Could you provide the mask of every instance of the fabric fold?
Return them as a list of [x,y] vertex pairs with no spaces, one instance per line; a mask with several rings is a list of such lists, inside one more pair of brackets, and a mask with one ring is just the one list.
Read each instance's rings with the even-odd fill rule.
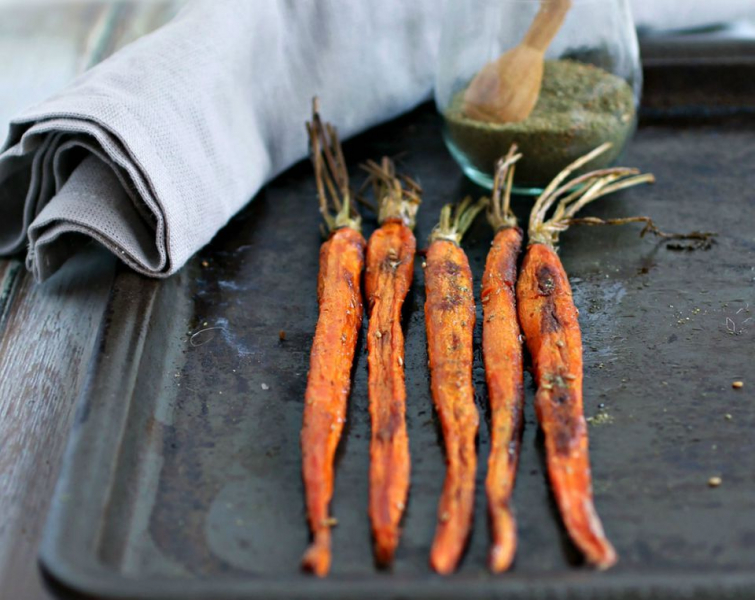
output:
[[28,244],[27,264],[39,281],[51,276],[82,243],[96,239],[135,269],[150,276],[165,277],[175,272],[274,176],[307,154],[304,122],[310,115],[312,96],[319,95],[324,116],[338,125],[344,138],[412,108],[430,96],[440,31],[437,3],[426,0],[407,2],[352,2],[345,0],[283,0],[253,3],[243,0],[199,0],[188,5],[175,19],[161,29],[134,42],[78,78],[68,88],[15,118],[0,153],[0,255],[18,252]]

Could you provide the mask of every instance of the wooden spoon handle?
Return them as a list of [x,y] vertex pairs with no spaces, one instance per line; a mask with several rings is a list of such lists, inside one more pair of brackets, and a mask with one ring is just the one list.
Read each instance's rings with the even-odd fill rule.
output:
[[559,30],[572,3],[571,0],[541,0],[540,8],[523,40],[522,44],[536,49],[544,53]]

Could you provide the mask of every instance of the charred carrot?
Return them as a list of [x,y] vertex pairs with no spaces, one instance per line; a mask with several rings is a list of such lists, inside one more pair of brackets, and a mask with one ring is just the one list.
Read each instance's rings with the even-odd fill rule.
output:
[[506,157],[497,166],[492,199],[488,207],[488,220],[496,232],[487,260],[482,280],[483,328],[483,353],[490,406],[491,442],[486,483],[492,542],[489,561],[492,572],[506,571],[512,563],[516,549],[516,524],[511,502],[519,456],[524,396],[523,377],[522,339],[517,316],[515,290],[518,260],[522,245],[523,234],[510,207],[510,195],[514,172],[514,163],[521,157],[514,146]]
[[[334,482],[333,461],[345,420],[352,365],[358,334],[362,323],[363,305],[360,280],[364,264],[365,241],[360,232],[360,219],[351,206],[348,173],[335,129],[321,121],[315,104],[313,121],[307,124],[311,145],[321,211],[331,235],[321,246],[318,286],[319,315],[311,352],[301,435],[302,465],[308,520],[314,540],[303,557],[302,567],[322,577],[329,571],[331,559],[331,528],[336,522],[328,513]],[[335,208],[336,214],[332,214],[330,204]]]
[[[568,278],[555,249],[559,234],[570,225],[575,214],[588,203],[613,191],[653,180],[652,175],[641,175],[634,169],[617,168],[591,172],[563,183],[571,173],[606,150],[611,145],[603,145],[569,166],[550,183],[533,206],[529,223],[529,243],[522,265],[516,288],[519,318],[533,364],[536,387],[535,408],[545,439],[547,469],[552,489],[568,534],[589,563],[599,568],[608,568],[616,562],[617,556],[613,547],[606,537],[594,506],[588,450],[587,428],[583,413],[583,364],[581,332]],[[546,213],[555,206],[551,218],[546,220]]]
[[459,245],[463,235],[475,217],[484,207],[484,203],[471,204],[471,198],[467,198],[458,206],[452,219],[451,205],[442,208],[440,223],[432,233],[426,259],[425,275],[426,295],[425,312],[432,397],[441,424],[446,452],[446,475],[438,511],[438,523],[431,551],[430,562],[433,569],[442,574],[448,574],[456,568],[465,547],[472,523],[476,467],[475,439],[477,434],[479,418],[475,404],[472,378],[473,340],[475,313],[471,271],[466,255]]
[[637,222],[646,224],[640,236],[650,233],[666,240],[693,240],[685,249],[708,248],[716,233],[695,231],[688,234],[666,233],[657,228],[649,217],[641,216],[605,220],[594,217],[576,218],[576,214],[588,204],[609,193],[654,180],[652,174],[640,174],[637,169],[613,168],[590,172],[565,182],[570,174],[610,148],[610,143],[602,145],[570,165],[551,182],[535,202],[529,220],[529,242],[517,284],[518,314],[533,363],[537,391],[535,401],[536,413],[545,435],[547,468],[553,491],[567,531],[588,562],[600,568],[608,568],[617,561],[616,553],[605,535],[593,503],[586,425],[583,414],[582,380],[583,376],[581,334],[568,278],[556,251],[559,234],[574,224],[597,225],[619,225]]
[[404,375],[404,338],[401,326],[401,311],[412,281],[416,246],[413,229],[421,191],[412,180],[396,176],[393,164],[387,157],[379,164],[370,161],[364,167],[370,174],[378,204],[378,219],[381,225],[370,237],[367,248],[365,287],[369,317],[367,344],[369,376],[368,382],[371,423],[369,513],[371,521],[376,561],[383,566],[391,564],[399,539],[399,524],[403,515],[409,489],[410,467],[409,448],[405,417],[406,407],[406,393]]

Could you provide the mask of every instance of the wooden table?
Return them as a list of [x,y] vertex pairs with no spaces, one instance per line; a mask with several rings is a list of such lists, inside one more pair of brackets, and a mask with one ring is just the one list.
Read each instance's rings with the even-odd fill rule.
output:
[[[27,600],[51,597],[37,568],[37,548],[75,407],[108,296],[116,263],[115,258],[94,244],[87,251],[68,262],[50,281],[38,286],[23,265],[23,256],[0,259],[0,516],[0,599]],[[117,49],[166,22],[183,2],[179,1],[127,2],[87,2],[79,1],[37,4],[15,1],[0,3],[0,126],[4,137],[8,121],[15,113],[57,91],[80,72],[103,59]]]

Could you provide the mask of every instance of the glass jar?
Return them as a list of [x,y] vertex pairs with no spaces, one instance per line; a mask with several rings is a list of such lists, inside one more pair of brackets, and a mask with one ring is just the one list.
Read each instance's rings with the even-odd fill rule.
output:
[[627,0],[446,0],[435,92],[436,104],[444,120],[444,138],[452,155],[471,179],[487,188],[492,187],[494,164],[515,142],[524,156],[517,165],[515,183],[519,193],[538,193],[563,167],[604,142],[612,142],[613,147],[585,168],[600,168],[613,164],[634,132],[642,82],[638,42]]

